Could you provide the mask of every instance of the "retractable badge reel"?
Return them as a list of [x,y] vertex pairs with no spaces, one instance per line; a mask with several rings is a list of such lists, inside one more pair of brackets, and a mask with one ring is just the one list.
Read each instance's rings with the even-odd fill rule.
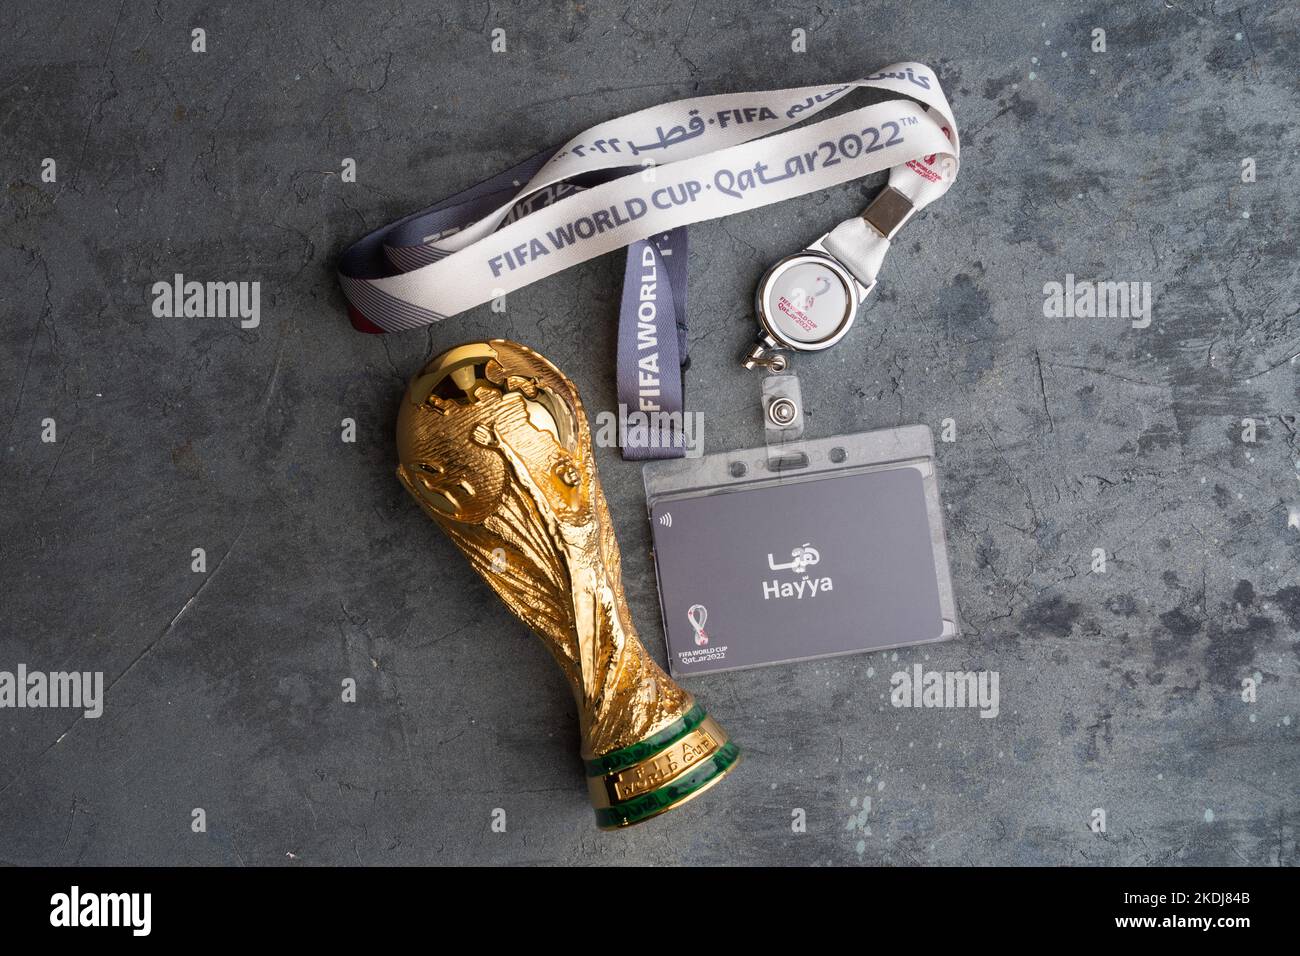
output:
[[[759,340],[742,360],[746,369],[761,367],[771,372],[782,373],[789,364],[782,351],[815,352],[830,348],[842,339],[853,324],[857,312],[876,284],[874,277],[865,282],[827,248],[833,233],[827,233],[802,251],[779,260],[765,273],[756,290],[755,309],[761,331]],[[894,186],[886,186],[860,215],[882,248],[878,254],[865,256],[863,261],[877,265],[894,234],[916,210],[912,202]]]

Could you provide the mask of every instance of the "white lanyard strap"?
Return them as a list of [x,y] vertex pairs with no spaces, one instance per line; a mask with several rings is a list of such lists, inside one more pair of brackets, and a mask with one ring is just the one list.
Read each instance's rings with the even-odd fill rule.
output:
[[[339,278],[359,328],[368,323],[386,331],[417,328],[464,311],[601,254],[695,223],[761,207],[890,168],[890,185],[918,210],[947,192],[959,169],[959,139],[953,113],[933,71],[921,63],[900,63],[848,84],[696,97],[672,102],[607,121],[474,187],[363,238],[343,255]],[[825,247],[866,285],[875,279],[893,231],[856,216],[828,235]],[[908,98],[894,98],[791,130],[858,88],[881,90]]]

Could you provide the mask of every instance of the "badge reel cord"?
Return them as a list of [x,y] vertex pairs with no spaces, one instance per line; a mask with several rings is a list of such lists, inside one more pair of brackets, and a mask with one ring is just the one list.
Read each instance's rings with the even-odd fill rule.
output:
[[[954,118],[935,73],[922,63],[898,63],[850,84],[699,97],[668,103],[602,123],[491,178],[365,237],[345,252],[338,271],[354,327],[365,332],[419,329],[606,252],[628,246],[620,314],[617,372],[621,420],[633,411],[685,413],[682,374],[686,358],[687,225],[804,195],[889,168],[889,181],[861,214],[842,223],[803,250],[778,261],[765,273],[754,295],[759,338],[743,360],[745,368],[764,368],[763,407],[770,468],[790,464],[779,448],[802,437],[804,415],[797,377],[789,371],[787,352],[823,352],[843,339],[872,289],[894,235],[916,212],[945,193],[957,176],[960,143]],[[627,427],[620,436],[625,458],[682,457],[684,438],[668,414],[668,425]],[[893,98],[816,123],[789,129],[862,87],[895,94]]]

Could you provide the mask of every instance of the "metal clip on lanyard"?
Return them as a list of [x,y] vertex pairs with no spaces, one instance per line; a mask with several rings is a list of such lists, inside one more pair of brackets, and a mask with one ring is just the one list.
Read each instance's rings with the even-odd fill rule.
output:
[[[860,306],[876,285],[875,276],[860,266],[857,273],[827,248],[836,232],[828,232],[801,252],[785,257],[772,266],[759,283],[755,298],[755,309],[763,334],[742,361],[746,369],[761,367],[778,374],[788,367],[787,359],[780,349],[813,353],[829,348],[841,340],[852,325]],[[859,216],[885,247],[916,209],[911,200],[892,185],[886,185]],[[874,259],[877,267],[884,250]]]

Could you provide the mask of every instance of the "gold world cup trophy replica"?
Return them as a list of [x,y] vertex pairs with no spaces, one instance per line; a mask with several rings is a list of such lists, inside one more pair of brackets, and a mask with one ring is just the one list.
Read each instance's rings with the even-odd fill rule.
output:
[[541,355],[512,341],[494,340],[457,346],[434,358],[409,384],[397,424],[398,477],[427,513],[443,529],[510,609],[540,637],[570,682],[577,706],[590,795],[600,827],[612,829],[636,824],[686,802],[718,782],[738,763],[739,751],[719,725],[651,659],[637,637],[623,593],[619,551],[597,474],[587,420],[574,384]]

